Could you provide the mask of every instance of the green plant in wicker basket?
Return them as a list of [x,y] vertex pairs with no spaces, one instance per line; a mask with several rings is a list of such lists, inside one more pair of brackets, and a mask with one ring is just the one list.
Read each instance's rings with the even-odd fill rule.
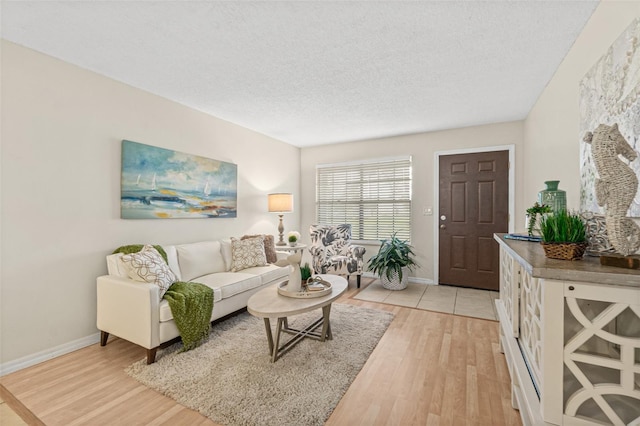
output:
[[301,274],[301,278],[302,282],[306,282],[308,278],[312,277],[312,272],[308,262],[307,262],[302,266],[300,268]]
[[418,265],[414,260],[415,253],[413,251],[413,247],[405,240],[401,240],[396,237],[395,232],[390,239],[383,240],[378,253],[370,258],[367,265],[367,269],[381,277],[385,275],[387,279],[392,280],[392,276],[396,273],[400,282],[403,277],[402,268],[406,267],[411,270]]
[[561,210],[551,215],[546,215],[541,218],[540,225],[541,234],[543,242],[548,243],[584,243],[587,241],[585,225],[580,215],[568,212],[565,210]]

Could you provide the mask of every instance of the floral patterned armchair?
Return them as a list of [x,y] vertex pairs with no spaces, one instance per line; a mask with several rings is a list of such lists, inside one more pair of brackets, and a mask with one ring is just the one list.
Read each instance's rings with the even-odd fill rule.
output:
[[351,224],[343,224],[339,225],[310,225],[311,246],[309,251],[312,256],[312,266],[315,273],[328,274],[347,275],[347,281],[349,276],[353,274],[357,275],[357,287],[360,288],[361,276],[363,272],[363,259],[366,249],[361,246],[351,244]]

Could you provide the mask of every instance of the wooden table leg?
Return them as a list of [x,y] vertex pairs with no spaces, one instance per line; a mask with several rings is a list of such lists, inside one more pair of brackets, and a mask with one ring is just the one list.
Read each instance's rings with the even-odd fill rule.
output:
[[286,322],[286,317],[284,318],[278,318],[277,322],[276,331],[276,336],[272,352],[272,357],[271,362],[275,362],[278,358],[278,355],[280,343],[280,338],[283,325],[284,322]]
[[332,340],[332,337],[330,325],[330,317],[331,303],[322,308],[323,314],[323,320],[321,337],[320,341],[324,342],[326,338],[327,339]]
[[272,333],[270,323],[270,319],[267,317],[265,317],[264,320],[265,327],[268,341],[269,350],[269,354],[273,354],[274,349],[274,345]]

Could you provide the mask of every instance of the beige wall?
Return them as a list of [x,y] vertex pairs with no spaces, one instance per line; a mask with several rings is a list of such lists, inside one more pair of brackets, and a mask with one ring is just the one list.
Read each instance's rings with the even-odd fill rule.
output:
[[579,135],[579,83],[585,75],[633,20],[640,16],[640,1],[610,1],[604,0],[598,7],[549,83],[525,121],[524,133],[525,143],[524,184],[523,188],[525,204],[533,204],[537,198],[537,192],[544,188],[544,180],[560,180],[560,189],[566,190],[568,209],[578,209],[580,202],[579,146],[583,135]]
[[[106,273],[105,255],[121,244],[146,242],[172,244],[260,232],[276,234],[277,216],[266,212],[266,193],[273,191],[294,192],[297,203],[300,150],[289,145],[11,43],[2,41],[2,98],[2,194],[2,248],[0,362],[4,363],[59,347],[97,333],[95,278]],[[238,218],[228,219],[123,220],[119,218],[120,170],[120,146],[122,138],[238,164]],[[297,214],[286,217],[286,228],[298,228]]]
[[[435,211],[432,216],[423,216],[423,208],[436,206],[434,187],[434,164],[436,152],[509,145],[515,145],[516,166],[516,185],[520,180],[523,133],[523,122],[511,122],[505,123],[428,133],[307,148],[303,148],[301,154],[301,227],[304,231],[303,240],[308,242],[309,238],[308,229],[310,224],[315,223],[315,168],[317,164],[335,163],[407,155],[412,155],[413,180],[412,211],[412,240],[420,267],[414,273],[415,277],[433,281],[433,254],[434,222],[438,215]],[[523,211],[523,206],[518,191],[516,191],[516,211]],[[367,246],[367,258],[377,252],[377,245]]]

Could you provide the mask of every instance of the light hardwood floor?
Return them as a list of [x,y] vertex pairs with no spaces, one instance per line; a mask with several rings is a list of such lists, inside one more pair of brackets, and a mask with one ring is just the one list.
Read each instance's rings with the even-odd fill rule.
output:
[[[352,282],[348,291],[337,303],[345,303],[394,312],[396,316],[369,359],[328,420],[328,425],[521,425],[519,412],[511,408],[508,370],[498,345],[498,323],[490,321],[351,299],[358,292]],[[215,425],[209,419],[144,386],[124,373],[124,367],[146,356],[144,350],[124,340],[111,337],[106,347],[97,344],[0,378],[0,397],[30,425]],[[339,330],[334,330],[334,337],[339,339]]]

